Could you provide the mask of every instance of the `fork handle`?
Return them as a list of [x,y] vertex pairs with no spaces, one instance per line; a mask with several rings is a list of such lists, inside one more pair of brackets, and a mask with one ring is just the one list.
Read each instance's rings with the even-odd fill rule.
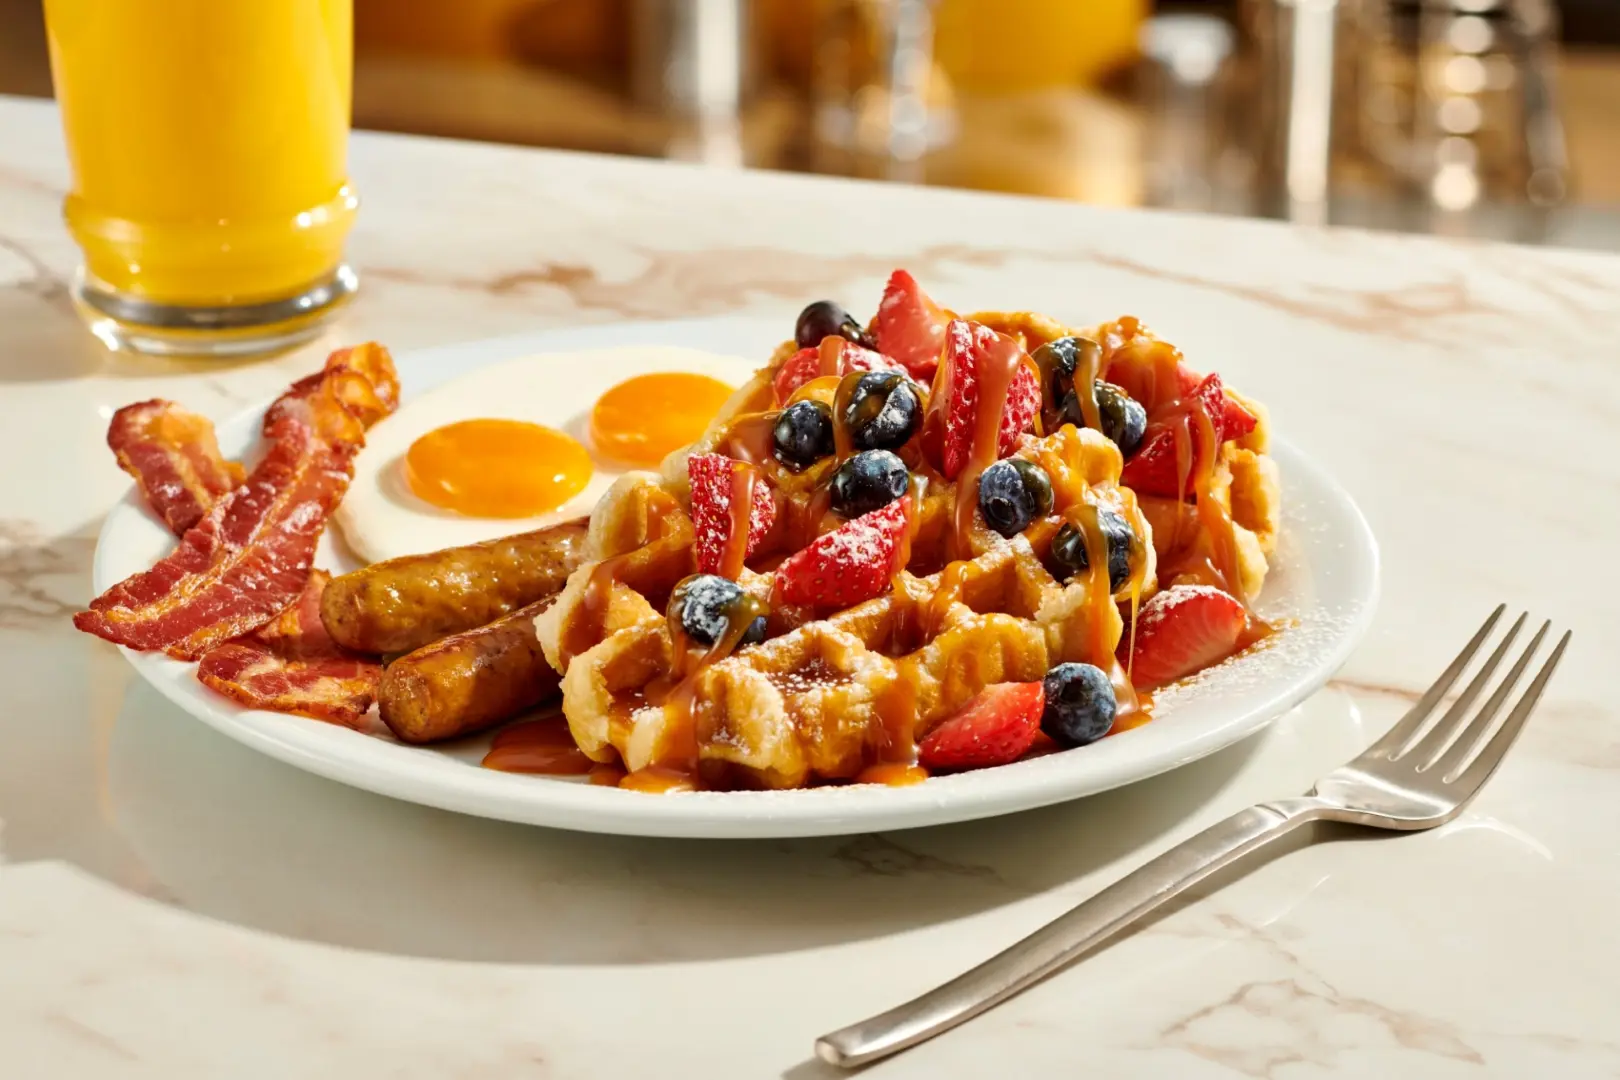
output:
[[1033,985],[1115,935],[1214,872],[1282,837],[1300,824],[1319,818],[1321,805],[1314,798],[1303,797],[1252,806],[1177,845],[979,966],[907,1003],[817,1039],[816,1052],[826,1063],[853,1068],[908,1048],[963,1023]]

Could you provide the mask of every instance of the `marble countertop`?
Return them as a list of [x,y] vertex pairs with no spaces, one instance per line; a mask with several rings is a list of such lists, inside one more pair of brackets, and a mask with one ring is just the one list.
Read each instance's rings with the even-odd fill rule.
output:
[[[1295,794],[1385,728],[1498,600],[1528,607],[1576,631],[1571,653],[1519,748],[1466,817],[1435,833],[1374,841],[1332,832],[1229,881],[967,1027],[871,1070],[880,1077],[1145,1076],[1180,1080],[1620,1076],[1620,712],[1608,683],[1620,634],[1620,600],[1602,576],[1620,532],[1620,258],[1171,215],[365,134],[353,140],[353,173],[365,201],[352,246],[363,293],[326,340],[267,363],[174,362],[108,354],[78,323],[65,292],[77,255],[58,219],[67,168],[53,109],[0,97],[0,808],[0,1073],[31,1077],[821,1077],[812,1037],[950,977],[1192,831],[1251,802]],[[190,720],[137,680],[112,648],[72,630],[67,615],[88,598],[93,535],[126,482],[103,445],[106,417],[122,403],[162,394],[219,417],[276,391],[338,340],[381,339],[396,350],[568,324],[746,311],[790,321],[807,297],[874,298],[896,264],[969,307],[1036,307],[1077,323],[1131,311],[1270,407],[1278,428],[1335,472],[1361,503],[1384,547],[1384,595],[1373,631],[1331,687],[1260,735],[1182,770],[1099,797],[998,820],[898,834],[770,843],[668,842],[570,834],[481,821],[363,794],[263,758]]]

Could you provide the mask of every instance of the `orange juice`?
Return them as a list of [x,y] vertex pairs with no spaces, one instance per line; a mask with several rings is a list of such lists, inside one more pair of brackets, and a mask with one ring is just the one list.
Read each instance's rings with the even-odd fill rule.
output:
[[44,0],[52,69],[72,166],[73,187],[64,207],[68,226],[84,252],[86,275],[108,292],[137,302],[193,309],[262,304],[298,295],[334,275],[357,203],[347,183],[346,150],[351,98],[352,0]]

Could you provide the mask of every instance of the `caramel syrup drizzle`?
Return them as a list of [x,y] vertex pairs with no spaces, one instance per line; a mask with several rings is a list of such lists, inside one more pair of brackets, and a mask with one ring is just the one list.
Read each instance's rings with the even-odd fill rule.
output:
[[[1221,589],[1239,601],[1248,612],[1247,625],[1239,643],[1243,649],[1275,632],[1254,611],[1242,581],[1233,521],[1229,512],[1213,495],[1220,454],[1220,417],[1212,415],[1201,398],[1177,396],[1151,411],[1148,423],[1167,426],[1173,437],[1178,491],[1193,495],[1195,517],[1209,543],[1208,556],[1199,555],[1195,539],[1185,537],[1181,512],[1173,517],[1172,532],[1158,573],[1162,580],[1186,577]],[[1128,349],[1133,357],[1146,360],[1150,377],[1149,400],[1157,400],[1161,388],[1179,387],[1180,350],[1147,335],[1135,318],[1126,316],[1115,323],[1106,360],[1110,363]],[[1135,624],[1140,590],[1133,590],[1131,635],[1128,656],[1134,658]]]
[[648,705],[662,707],[669,725],[666,740],[652,764],[628,774],[618,786],[644,791],[665,792],[695,789],[700,786],[699,771],[702,740],[695,707],[698,682],[704,670],[732,653],[756,617],[767,613],[766,605],[746,592],[738,605],[728,616],[725,632],[708,648],[693,643],[674,617],[668,621],[673,657],[672,671],[649,684],[645,692]]
[[[999,438],[1010,389],[1019,370],[1027,365],[1040,385],[1041,371],[1015,341],[998,333],[991,348],[987,350],[977,392],[977,408],[969,443],[968,460],[958,479],[956,504],[954,508],[954,555],[958,558],[968,557],[973,519],[977,506],[977,488],[980,475],[998,458]],[[945,395],[934,395],[942,403]]]
[[735,581],[739,579],[744,568],[752,522],[752,510],[755,499],[762,496],[769,499],[770,495],[757,468],[750,464],[739,461],[732,466],[729,496],[729,529],[723,549],[720,574]]
[[[662,707],[670,726],[662,752],[651,765],[627,774],[618,786],[657,793],[694,789],[701,785],[698,776],[702,742],[695,709],[698,680],[704,670],[733,652],[755,618],[768,613],[767,605],[746,592],[728,616],[724,633],[706,648],[692,642],[672,610],[667,621],[673,656],[672,671],[648,685],[644,694],[649,705]],[[770,496],[756,467],[737,461],[732,470],[729,506],[729,529],[720,567],[722,575],[737,581],[744,567],[754,498]]]
[[[565,669],[572,659],[597,644],[604,637],[607,609],[613,586],[619,582],[625,570],[632,565],[639,551],[639,547],[619,555],[600,560],[590,571],[577,606],[570,614],[563,629],[559,646],[560,658]],[[645,510],[647,517],[645,544],[655,543],[664,538],[666,520],[680,508],[674,497],[658,488],[648,494]]]
[[[1146,696],[1137,692],[1109,641],[1108,624],[1103,615],[1114,603],[1110,579],[1107,537],[1101,527],[1099,510],[1095,504],[1083,500],[1065,510],[1064,517],[1080,530],[1087,555],[1086,587],[1088,621],[1082,659],[1107,673],[1114,688],[1117,705],[1115,724],[1111,731],[1124,730],[1145,721],[1149,715],[1150,703]],[[1137,592],[1140,569],[1133,567],[1133,599]],[[1138,561],[1145,563],[1145,555]]]

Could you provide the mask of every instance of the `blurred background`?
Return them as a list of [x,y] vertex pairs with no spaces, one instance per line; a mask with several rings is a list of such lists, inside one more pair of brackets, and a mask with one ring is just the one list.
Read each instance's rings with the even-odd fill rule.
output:
[[[1105,205],[1162,207],[1620,250],[1620,0],[1230,0],[1172,4],[1141,0],[356,0],[354,123],[365,128],[1051,196]],[[40,0],[0,0],[0,93],[51,95]]]

